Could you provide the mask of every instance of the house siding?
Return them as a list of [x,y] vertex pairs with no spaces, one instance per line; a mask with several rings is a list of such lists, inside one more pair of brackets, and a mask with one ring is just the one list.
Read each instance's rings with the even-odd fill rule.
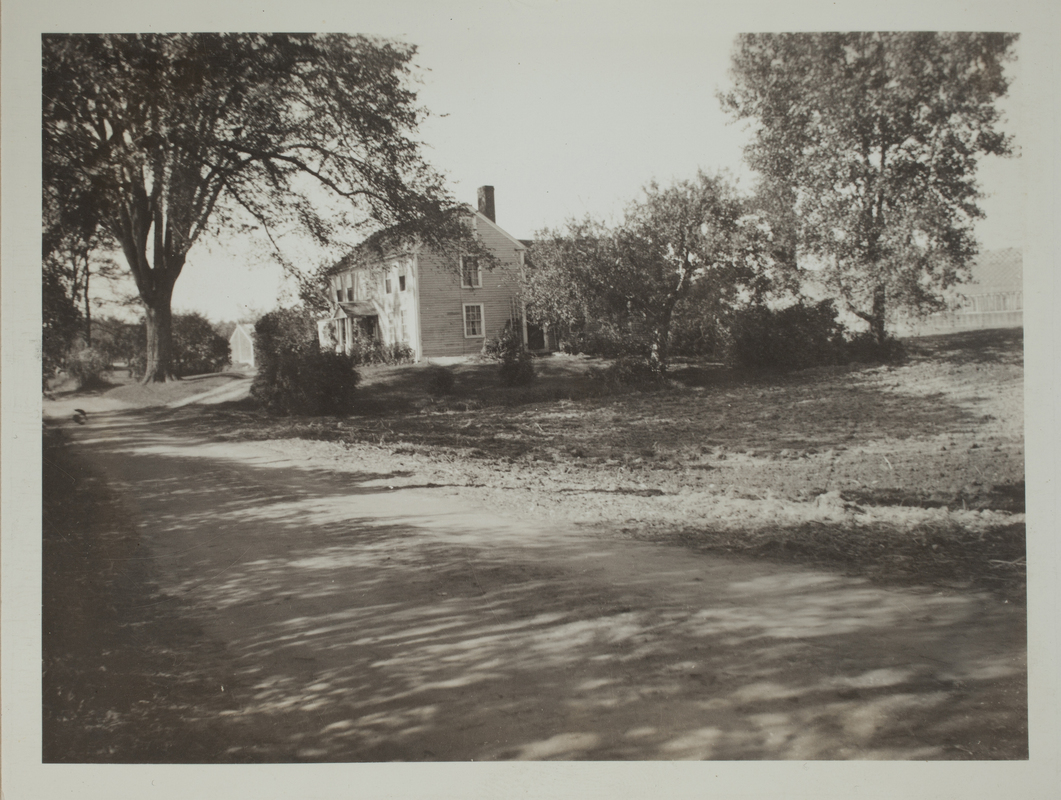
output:
[[[352,278],[355,300],[371,302],[378,311],[378,336],[387,344],[405,340],[414,349],[416,360],[425,359],[470,356],[480,353],[484,344],[499,335],[510,321],[519,319],[517,303],[524,246],[512,239],[483,217],[477,214],[472,217],[484,246],[492,252],[499,262],[493,269],[482,268],[480,287],[462,287],[458,255],[427,251],[384,258],[368,268],[339,271],[331,277],[333,298],[342,287],[344,293]],[[484,336],[465,337],[464,309],[467,304],[482,304]],[[405,311],[408,338],[403,334],[401,314]],[[400,291],[399,275],[406,275],[406,291]],[[385,291],[387,277],[391,280],[391,293]]]
[[[457,257],[425,252],[419,256],[420,290],[420,318],[422,342],[422,357],[427,358],[474,355],[481,351],[485,342],[497,337],[515,314],[515,303],[519,288],[520,254],[514,244],[494,227],[479,221],[479,233],[484,243],[501,262],[492,270],[484,268],[481,272],[481,287],[462,287]],[[464,308],[465,304],[483,304],[484,337],[467,338],[464,334]]]

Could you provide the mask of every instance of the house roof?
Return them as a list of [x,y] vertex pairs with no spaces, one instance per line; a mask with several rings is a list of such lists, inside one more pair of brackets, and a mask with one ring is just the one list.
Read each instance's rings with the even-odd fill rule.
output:
[[[387,231],[379,231],[369,236],[350,253],[344,256],[334,265],[326,270],[326,274],[331,275],[345,271],[355,264],[357,254],[367,250],[386,236]],[[492,227],[503,236],[511,241],[516,250],[527,250],[530,242],[517,239],[476,209],[469,205],[465,205],[464,208],[472,219]],[[403,252],[414,252],[419,248],[415,246],[410,246],[403,249]],[[387,258],[392,256],[393,252],[389,252],[382,257]]]
[[978,255],[971,266],[972,279],[970,283],[982,288],[988,288],[1003,291],[1019,291],[1023,287],[1022,251],[1018,248],[1003,249],[983,252]]
[[492,227],[498,232],[511,241],[517,250],[526,250],[527,246],[523,244],[522,240],[517,239],[503,229],[487,216],[476,210],[468,207],[474,214],[477,219]]

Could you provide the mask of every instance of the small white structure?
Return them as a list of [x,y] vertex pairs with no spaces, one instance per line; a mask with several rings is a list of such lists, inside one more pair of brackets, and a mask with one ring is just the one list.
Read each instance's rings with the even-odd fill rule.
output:
[[253,369],[255,365],[253,331],[241,323],[238,323],[229,340],[232,364],[242,363],[249,364]]

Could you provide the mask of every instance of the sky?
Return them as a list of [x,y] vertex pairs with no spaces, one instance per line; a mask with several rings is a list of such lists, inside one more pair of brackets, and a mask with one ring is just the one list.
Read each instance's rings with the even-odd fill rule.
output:
[[[517,238],[532,238],[537,231],[586,215],[612,220],[654,179],[662,184],[696,175],[697,170],[729,172],[745,188],[753,181],[741,158],[748,130],[723,113],[716,94],[728,87],[730,57],[735,34],[750,27],[747,18],[719,13],[718,6],[673,2],[622,4],[544,0],[511,0],[507,2],[352,4],[335,13],[299,19],[299,29],[338,30],[383,36],[416,45],[417,100],[430,113],[419,131],[427,161],[446,176],[453,196],[474,205],[479,185],[495,186],[497,223]],[[264,241],[247,238],[195,244],[172,299],[176,311],[199,311],[215,321],[254,316],[292,298]],[[981,170],[987,220],[978,229],[984,249],[1020,245],[1020,159],[991,159]],[[281,242],[287,256],[309,270],[332,256],[304,248],[293,234]],[[1018,134],[1019,100],[1006,101],[1007,131]]]

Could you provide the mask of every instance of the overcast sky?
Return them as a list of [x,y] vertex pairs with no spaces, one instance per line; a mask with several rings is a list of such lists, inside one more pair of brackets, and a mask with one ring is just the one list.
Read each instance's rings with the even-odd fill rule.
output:
[[[763,21],[721,13],[717,5],[669,2],[622,4],[544,0],[514,0],[492,3],[415,3],[350,5],[339,15],[304,16],[294,29],[344,30],[398,39],[418,46],[419,101],[431,114],[420,130],[427,159],[447,177],[456,198],[474,204],[478,185],[495,185],[497,222],[515,237],[528,238],[544,227],[558,226],[571,216],[615,217],[653,178],[661,183],[693,176],[697,170],[728,170],[746,187],[751,178],[740,162],[746,128],[723,114],[716,94],[729,86],[728,70],[734,37],[739,31],[763,27]],[[282,295],[282,276],[263,243],[243,239],[218,245],[202,242],[194,246],[174,295],[174,309],[198,311],[217,321],[271,309]],[[982,183],[991,196],[982,204],[989,217],[979,229],[985,249],[1021,244],[1019,160],[984,164]],[[290,238],[284,244],[293,258],[311,269],[322,256],[298,249]],[[1020,137],[1016,118],[1005,127]],[[1005,107],[1011,118],[1019,104],[1009,101]]]
[[[740,161],[747,130],[722,112],[716,94],[727,87],[731,49],[740,21],[725,22],[701,6],[679,5],[663,12],[655,4],[644,4],[613,14],[602,14],[600,4],[564,4],[546,0],[524,0],[459,11],[460,6],[428,6],[416,14],[389,5],[366,12],[352,31],[394,37],[418,46],[419,99],[431,115],[421,129],[428,160],[448,177],[455,197],[474,204],[479,185],[495,185],[497,222],[518,238],[529,238],[544,227],[558,226],[571,216],[615,217],[648,181],[691,177],[698,170],[728,170],[745,186],[751,179]],[[265,252],[239,241],[223,249],[196,246],[175,292],[174,307],[198,310],[217,320],[272,307],[281,291],[281,271],[269,263]],[[982,182],[991,196],[983,205],[989,217],[979,229],[984,248],[1020,246],[1019,160],[1005,162],[985,164]],[[1006,109],[1010,117],[1018,104],[1009,102]],[[1015,118],[1006,128],[1018,134]]]

